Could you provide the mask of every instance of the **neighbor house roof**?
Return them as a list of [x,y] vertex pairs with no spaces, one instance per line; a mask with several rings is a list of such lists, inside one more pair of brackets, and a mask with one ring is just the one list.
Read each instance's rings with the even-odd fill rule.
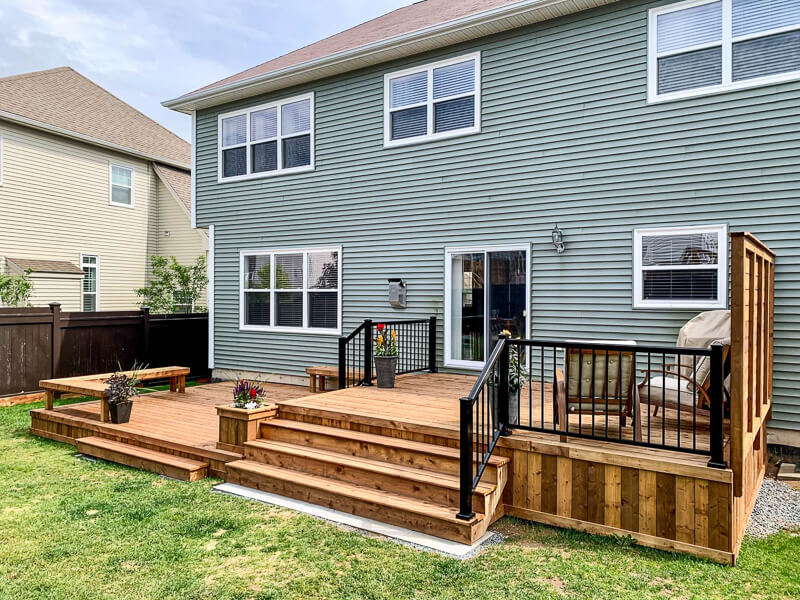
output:
[[480,37],[537,22],[611,3],[618,0],[424,0],[398,9],[349,29],[166,102],[164,105],[177,110],[190,111],[293,85]]
[[62,67],[53,69],[0,78],[0,118],[24,124],[145,158],[177,166],[189,167],[191,163],[190,144],[71,68]]
[[182,204],[183,204],[187,211],[191,211],[191,177],[189,171],[175,168],[160,164],[154,164],[154,168],[158,176]]
[[68,261],[43,260],[16,258],[7,257],[7,261],[13,266],[17,267],[22,272],[29,270],[35,273],[71,274],[78,275],[83,275],[83,270],[79,267]]

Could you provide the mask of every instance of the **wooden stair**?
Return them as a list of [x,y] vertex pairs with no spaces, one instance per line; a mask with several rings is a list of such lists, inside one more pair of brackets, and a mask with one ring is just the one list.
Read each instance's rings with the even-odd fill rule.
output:
[[457,519],[459,492],[459,450],[453,448],[291,420],[273,419],[261,424],[260,438],[244,445],[244,459],[226,464],[227,481],[388,523],[466,544],[472,544],[483,535],[491,522],[497,517],[505,482],[508,459],[493,456],[472,499],[476,516],[470,521]]
[[203,462],[100,437],[92,436],[76,439],[78,451],[82,454],[152,472],[172,478],[187,481],[197,481],[208,476],[208,464]]

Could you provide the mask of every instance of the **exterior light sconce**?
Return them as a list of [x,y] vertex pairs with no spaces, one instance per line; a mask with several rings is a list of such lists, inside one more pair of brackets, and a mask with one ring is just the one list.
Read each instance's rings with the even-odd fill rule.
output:
[[565,246],[563,240],[563,233],[556,224],[551,234],[552,236],[552,241],[556,251],[558,254],[562,254],[565,250]]

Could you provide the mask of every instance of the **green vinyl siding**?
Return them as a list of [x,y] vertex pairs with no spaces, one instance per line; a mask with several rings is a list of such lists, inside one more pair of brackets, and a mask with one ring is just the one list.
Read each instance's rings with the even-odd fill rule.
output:
[[[239,252],[243,249],[341,246],[343,333],[347,333],[364,318],[444,316],[444,247],[452,246],[530,243],[532,335],[547,338],[615,338],[672,344],[680,327],[698,311],[634,310],[632,306],[632,241],[634,228],[724,223],[733,231],[749,230],[777,251],[774,401],[773,426],[800,429],[798,346],[800,339],[800,199],[800,113],[800,83],[792,82],[652,105],[646,103],[647,9],[665,2],[625,1],[469,43],[201,112],[197,120],[197,225],[215,224],[215,367],[301,375],[307,365],[336,363],[336,336],[239,331]],[[405,147],[383,148],[383,74],[476,51],[482,52],[481,133]],[[217,114],[307,92],[315,91],[316,171],[233,183],[217,183]],[[400,276],[408,282],[408,309],[400,311],[388,308],[387,278]],[[566,253],[556,255],[549,236],[556,222],[565,233]]]

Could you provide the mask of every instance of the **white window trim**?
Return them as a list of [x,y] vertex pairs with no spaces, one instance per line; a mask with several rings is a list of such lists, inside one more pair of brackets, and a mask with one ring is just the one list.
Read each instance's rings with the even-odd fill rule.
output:
[[[96,289],[93,293],[95,297],[95,311],[100,311],[100,258],[99,254],[93,253],[80,253],[80,265],[82,270],[84,266],[95,267],[95,273]],[[84,259],[87,257],[93,257],[96,261],[94,265],[84,265]],[[83,302],[85,293],[83,287],[83,277],[81,280],[81,312],[83,312]]]
[[[633,308],[648,309],[726,309],[728,305],[727,297],[728,293],[728,240],[727,225],[703,225],[697,226],[634,229],[633,258]],[[677,235],[699,233],[716,233],[718,237],[718,247],[719,263],[716,268],[718,272],[717,289],[717,301],[675,301],[647,300],[643,299],[642,237],[656,235]],[[682,270],[708,269],[709,265],[672,265],[660,267],[648,267],[647,270]]]
[[[135,169],[130,165],[118,163],[109,163],[109,205],[114,206],[134,209],[135,199],[134,191],[135,187]],[[113,189],[114,185],[118,185],[118,187],[127,187],[113,183],[113,167],[115,167],[129,170],[131,173],[131,179],[130,194],[131,200],[130,204],[119,203],[113,201]]]
[[[800,29],[800,25],[780,28],[737,37],[732,37],[732,0],[688,0],[649,10],[648,31],[648,103],[658,103],[736,90],[775,84],[800,79],[800,70],[733,82],[732,50],[734,43]],[[657,16],[664,14],[715,2],[722,1],[722,37],[721,41],[659,54],[657,50]],[[658,94],[657,79],[657,61],[660,57],[722,45],[722,84],[662,94]]]
[[[451,294],[452,272],[452,258],[453,254],[470,253],[485,253],[503,251],[524,251],[526,255],[526,288],[525,295],[527,300],[526,304],[525,327],[524,337],[530,337],[531,317],[531,251],[530,244],[513,244],[509,245],[483,245],[456,247],[446,247],[444,252],[445,272],[444,292],[445,298],[444,331],[444,366],[478,370],[483,368],[485,361],[470,361],[451,358],[451,333],[452,301]],[[490,340],[484,335],[485,350],[484,354],[487,358],[491,352]],[[484,285],[484,306],[488,306],[488,286]]]
[[[479,133],[481,129],[481,53],[479,51],[468,54],[390,73],[384,74],[384,148],[409,145]],[[433,95],[433,69],[474,59],[475,63],[474,75],[475,79],[473,92],[458,94],[434,100]],[[470,96],[474,94],[475,104],[475,122],[472,127],[437,133],[433,132],[434,120],[433,104],[447,100]],[[423,71],[427,71],[427,98],[425,103],[412,104],[394,109],[390,105],[390,80]],[[391,112],[427,105],[427,134],[410,138],[391,140]]]
[[[342,319],[342,251],[341,246],[324,247],[286,248],[243,250],[240,251],[239,306],[239,329],[243,331],[264,331],[284,333],[330,335],[341,335]],[[245,290],[244,285],[246,273],[245,257],[255,255],[273,255],[270,261],[270,284],[274,286],[275,278],[275,254],[292,254],[303,253],[303,288],[285,291],[303,292],[303,327],[286,327],[245,324]],[[337,313],[337,327],[333,329],[308,327],[307,297],[309,291],[334,291],[325,289],[316,290],[308,287],[308,253],[333,252],[338,252]],[[270,287],[270,323],[275,322],[275,297],[276,291],[274,287]]]
[[[218,183],[239,181],[314,171],[315,167],[315,96],[314,91],[306,94],[278,100],[269,103],[230,112],[218,115],[217,140],[218,160],[217,179]],[[282,147],[282,116],[281,106],[306,99],[310,100],[310,164],[297,167],[287,168],[282,167],[283,152]],[[277,170],[250,174],[251,164],[251,149],[253,144],[250,140],[251,130],[250,124],[251,118],[251,113],[271,108],[277,108],[277,136],[273,139],[277,140]],[[246,115],[246,143],[222,147],[222,120],[240,115]],[[223,177],[223,149],[228,149],[246,146],[247,174],[229,177]],[[273,140],[271,138],[254,142],[259,143]],[[305,134],[293,134],[286,137],[294,137]]]

